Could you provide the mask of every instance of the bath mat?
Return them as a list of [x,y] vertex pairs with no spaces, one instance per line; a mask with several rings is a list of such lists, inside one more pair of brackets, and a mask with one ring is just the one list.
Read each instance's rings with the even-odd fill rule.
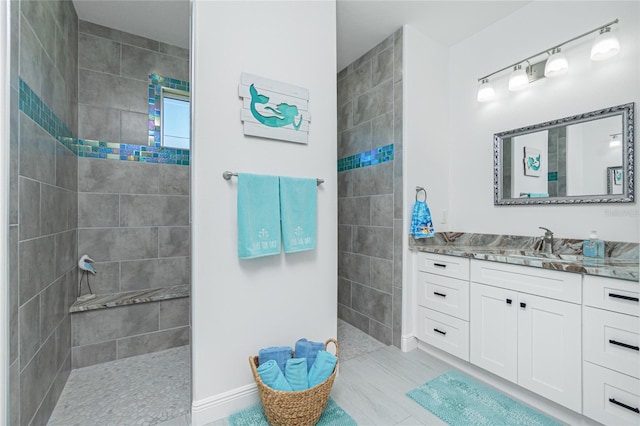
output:
[[491,425],[561,426],[561,424],[539,412],[518,402],[507,396],[484,385],[456,371],[451,370],[407,393],[409,397],[447,423],[454,426]]
[[[233,414],[229,416],[228,421],[229,426],[269,426],[261,404],[258,404]],[[316,426],[356,426],[357,424],[339,405],[329,398],[324,410]]]

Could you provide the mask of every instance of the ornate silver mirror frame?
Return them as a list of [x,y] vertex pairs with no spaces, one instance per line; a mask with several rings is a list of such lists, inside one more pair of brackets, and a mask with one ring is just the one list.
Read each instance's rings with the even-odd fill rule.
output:
[[[635,169],[634,146],[634,103],[629,103],[599,110],[576,115],[507,131],[494,134],[494,205],[525,205],[558,204],[602,203],[625,203],[634,202],[634,177]],[[505,142],[510,142],[514,137],[560,128],[566,130],[567,126],[608,118],[616,116],[621,116],[622,155],[621,164],[615,165],[622,168],[622,190],[620,194],[611,194],[609,190],[602,194],[553,196],[549,193],[532,194],[521,194],[517,197],[510,197],[510,183],[505,187],[506,180],[509,179],[510,173],[515,173],[518,168],[515,161],[511,162],[510,146],[504,147]],[[509,155],[509,163],[512,169],[504,174],[505,155]],[[603,185],[609,177],[610,169],[602,172]],[[523,158],[523,163],[527,161]],[[523,168],[527,168],[526,163]]]

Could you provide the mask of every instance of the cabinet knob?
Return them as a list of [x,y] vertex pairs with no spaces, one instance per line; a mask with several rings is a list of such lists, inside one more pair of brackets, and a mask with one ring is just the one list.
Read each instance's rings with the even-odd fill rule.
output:
[[522,302],[520,304],[521,309],[522,308],[526,308],[526,303]]
[[507,298],[506,301],[507,304],[511,305],[512,303],[512,299]]

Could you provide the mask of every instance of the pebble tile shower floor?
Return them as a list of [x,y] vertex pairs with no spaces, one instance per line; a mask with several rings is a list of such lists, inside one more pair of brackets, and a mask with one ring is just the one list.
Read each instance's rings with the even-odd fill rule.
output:
[[50,418],[48,426],[95,426],[152,425],[188,414],[190,410],[190,345],[118,360],[83,368],[72,371],[59,400]]

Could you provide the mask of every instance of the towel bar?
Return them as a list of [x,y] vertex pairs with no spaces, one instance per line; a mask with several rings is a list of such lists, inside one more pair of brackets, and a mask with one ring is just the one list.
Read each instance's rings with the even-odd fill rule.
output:
[[[228,171],[224,171],[226,172],[223,172],[222,176],[225,180],[229,180],[233,177],[235,176],[236,178],[238,175],[239,174],[232,172]],[[324,183],[324,179],[318,178],[316,180],[318,186]]]

